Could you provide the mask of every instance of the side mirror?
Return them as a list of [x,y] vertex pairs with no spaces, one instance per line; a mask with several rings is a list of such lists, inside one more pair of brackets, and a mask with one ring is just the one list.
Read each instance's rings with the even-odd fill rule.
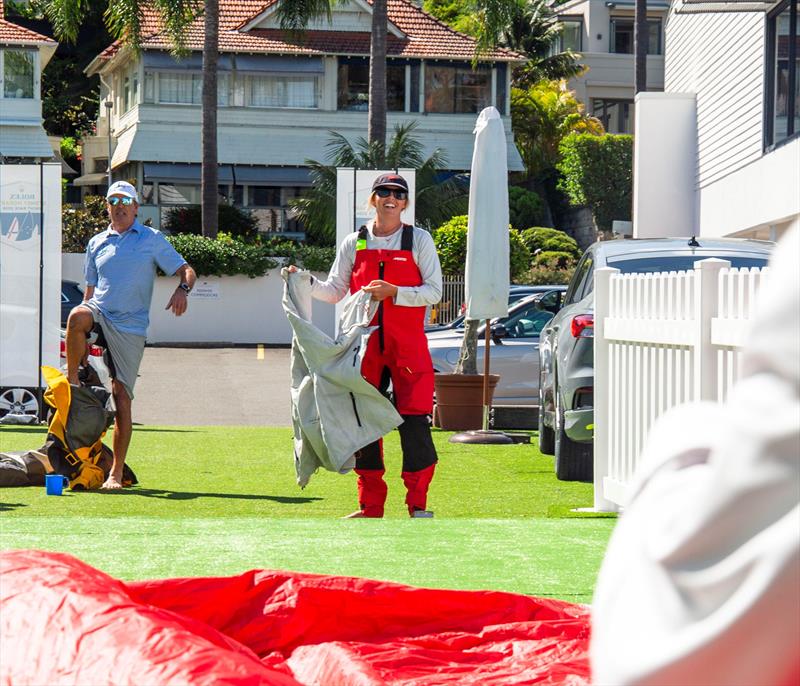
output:
[[502,339],[508,337],[508,332],[506,328],[503,324],[496,324],[491,327],[491,336],[494,343],[498,345],[502,345]]

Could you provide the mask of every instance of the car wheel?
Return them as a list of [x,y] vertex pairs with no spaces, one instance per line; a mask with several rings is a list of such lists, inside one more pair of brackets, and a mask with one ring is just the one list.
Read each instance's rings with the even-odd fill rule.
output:
[[539,451],[545,455],[554,455],[554,429],[545,425],[545,400],[543,388],[543,374],[540,368],[539,383],[539,397],[538,420],[538,443]]
[[555,471],[558,479],[564,481],[578,481],[591,482],[593,478],[593,449],[591,444],[585,444],[572,441],[566,434],[564,430],[564,412],[557,387],[554,391],[555,411],[555,420],[556,424],[554,432],[555,443],[554,447],[555,461]]
[[0,393],[0,419],[4,418],[8,415],[12,415],[27,418],[29,423],[37,421],[39,417],[39,404],[37,398],[31,391],[24,388],[11,388]]
[[555,451],[555,434],[553,428],[546,426],[544,422],[544,409],[541,404],[539,408],[538,429],[538,443],[539,451],[545,455],[553,455]]

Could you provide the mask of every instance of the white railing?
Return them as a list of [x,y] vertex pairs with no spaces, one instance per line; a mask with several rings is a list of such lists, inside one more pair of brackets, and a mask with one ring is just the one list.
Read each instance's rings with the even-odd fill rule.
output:
[[464,275],[443,275],[443,282],[442,297],[440,302],[432,308],[431,317],[431,323],[440,324],[445,324],[449,323],[462,314],[461,309],[465,301],[465,286]]
[[693,271],[650,274],[620,274],[617,269],[601,268],[595,273],[595,307],[594,348],[595,383],[594,490],[595,509],[613,511],[627,504],[629,487],[640,458],[650,428],[659,416],[676,405],[696,400],[723,401],[739,374],[740,353],[754,306],[756,292],[769,269],[731,269],[729,261],[709,259],[697,263]]

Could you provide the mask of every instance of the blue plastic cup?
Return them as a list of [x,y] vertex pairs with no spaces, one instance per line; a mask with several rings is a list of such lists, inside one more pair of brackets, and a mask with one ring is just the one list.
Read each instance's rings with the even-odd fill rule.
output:
[[69,479],[63,475],[57,474],[50,474],[45,476],[45,480],[46,494],[59,496],[63,494],[63,490],[69,483]]

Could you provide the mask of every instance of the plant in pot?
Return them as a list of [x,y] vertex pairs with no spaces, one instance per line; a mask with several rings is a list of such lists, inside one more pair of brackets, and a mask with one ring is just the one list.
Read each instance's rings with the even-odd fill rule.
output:
[[[478,371],[478,333],[485,321],[466,319],[458,360],[452,374],[436,374],[435,381],[436,405],[433,424],[441,428],[457,431],[480,429],[483,425],[483,373]],[[462,274],[466,259],[467,231],[467,215],[454,217],[434,231],[434,239],[444,274]],[[512,281],[521,276],[530,268],[531,258],[530,252],[520,238],[518,232],[509,228],[510,273]],[[489,374],[489,403],[500,375]]]

